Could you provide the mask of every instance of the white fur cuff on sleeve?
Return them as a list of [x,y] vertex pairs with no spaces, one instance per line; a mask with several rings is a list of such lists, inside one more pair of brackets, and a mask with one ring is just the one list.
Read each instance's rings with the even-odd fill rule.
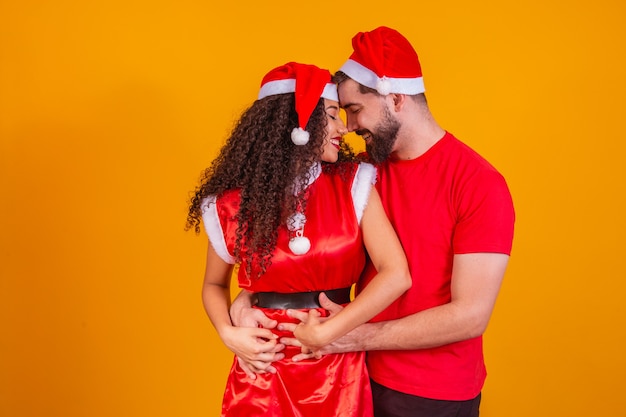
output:
[[235,264],[235,258],[228,253],[222,227],[217,213],[216,196],[209,196],[203,200],[201,205],[203,222],[205,230],[209,238],[211,244],[216,252],[222,260],[229,264]]
[[358,167],[352,187],[351,193],[356,214],[359,225],[362,218],[364,210],[367,204],[372,187],[376,182],[376,168],[372,165],[368,163],[360,163]]

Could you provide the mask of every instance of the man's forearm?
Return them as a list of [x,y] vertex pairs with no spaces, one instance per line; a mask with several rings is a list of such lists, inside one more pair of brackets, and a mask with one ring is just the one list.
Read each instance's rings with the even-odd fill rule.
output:
[[364,350],[417,350],[437,347],[477,337],[483,334],[486,329],[491,316],[508,261],[508,255],[492,253],[474,253],[476,254],[455,255],[451,288],[451,299],[449,303],[427,309],[395,320],[367,324],[355,330],[359,337],[358,346]]
[[481,335],[485,328],[477,322],[472,314],[459,308],[453,304],[447,304],[394,320],[364,324],[333,344],[342,352],[363,350],[367,351],[380,350],[411,350],[431,348],[469,339]]
[[369,344],[370,335],[376,333],[376,329],[383,323],[364,323],[322,349],[321,352],[325,354],[334,353],[343,353],[370,350],[374,350],[374,344]]

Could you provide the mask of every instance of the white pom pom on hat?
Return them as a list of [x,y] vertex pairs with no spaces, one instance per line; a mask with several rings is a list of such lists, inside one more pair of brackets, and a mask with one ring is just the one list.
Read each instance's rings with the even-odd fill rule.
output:
[[392,86],[390,80],[385,77],[383,77],[378,80],[377,81],[376,86],[376,90],[382,95],[386,95],[391,93]]
[[319,68],[313,65],[290,62],[271,70],[266,74],[262,81],[258,97],[259,100],[268,96],[279,94],[295,93],[295,109],[298,116],[298,126],[291,132],[291,139],[295,145],[305,145],[309,140],[309,134],[306,130],[306,126],[320,98],[338,101],[336,86],[331,80],[331,75],[328,70]]
[[297,127],[292,130],[291,135],[292,142],[297,145],[305,145],[309,140],[310,134],[306,131],[299,127]]
[[381,26],[369,32],[359,32],[352,39],[353,53],[340,69],[345,74],[362,85],[375,89],[382,95],[393,93],[412,95],[424,93],[425,89],[418,55],[408,40],[396,30],[383,26]]

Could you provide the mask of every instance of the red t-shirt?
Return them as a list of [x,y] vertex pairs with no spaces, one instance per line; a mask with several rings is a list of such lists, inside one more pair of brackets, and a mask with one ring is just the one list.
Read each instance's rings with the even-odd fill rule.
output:
[[[514,212],[511,196],[504,178],[482,157],[447,132],[444,137],[419,158],[406,161],[386,161],[378,167],[379,178],[377,184],[383,204],[405,250],[413,280],[413,286],[395,302],[372,321],[391,320],[447,303],[451,300],[450,286],[453,258],[455,254],[485,252],[510,254],[513,236]],[[482,347],[482,337],[467,340],[431,349],[408,351],[372,351],[368,353],[368,366],[371,376],[376,382],[395,390],[423,397],[446,400],[469,400],[480,393],[486,376]],[[369,262],[363,276],[363,283],[367,283],[376,272]]]

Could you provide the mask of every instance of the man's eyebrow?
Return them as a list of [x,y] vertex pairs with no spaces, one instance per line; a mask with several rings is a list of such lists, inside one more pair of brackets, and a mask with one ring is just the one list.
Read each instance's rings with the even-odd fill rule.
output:
[[340,108],[347,109],[351,107],[357,106],[357,103],[348,103],[344,105],[343,103]]

